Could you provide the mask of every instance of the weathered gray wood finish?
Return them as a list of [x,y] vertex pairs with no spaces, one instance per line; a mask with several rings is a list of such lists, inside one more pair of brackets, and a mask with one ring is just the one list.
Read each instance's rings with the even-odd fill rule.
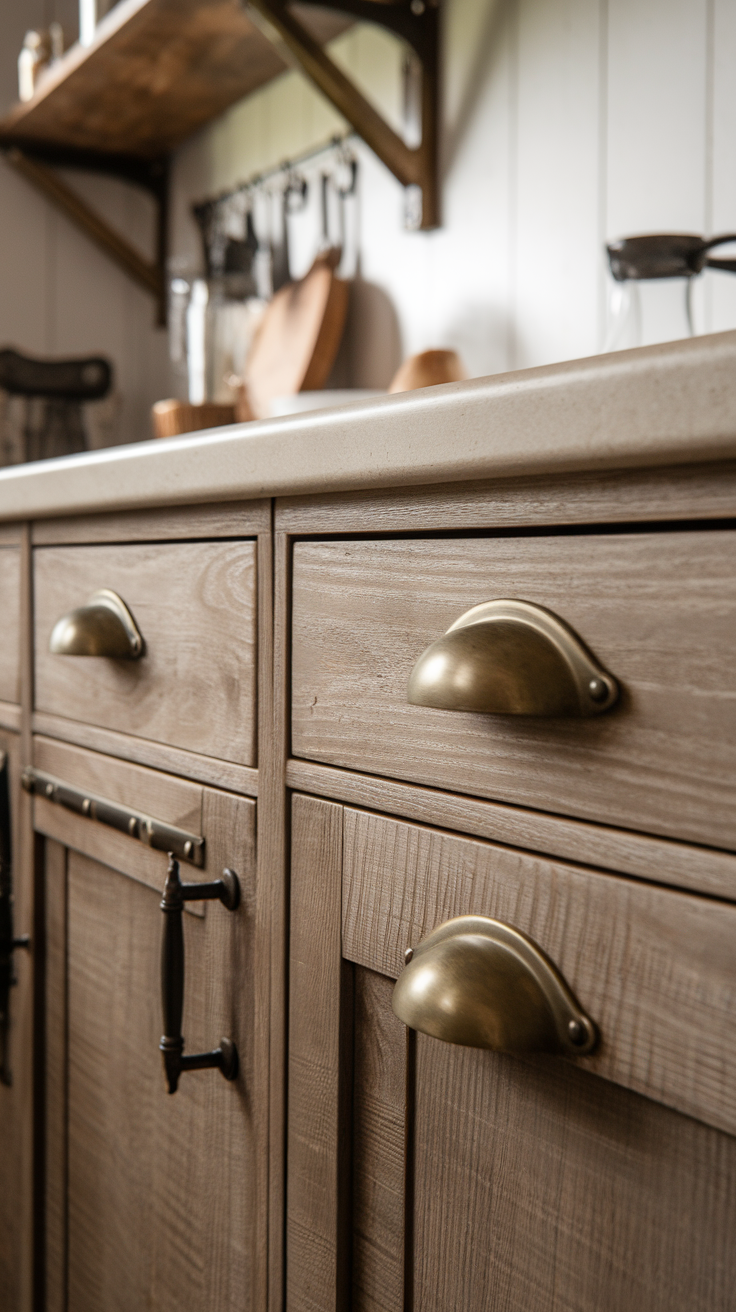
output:
[[[34,552],[35,610],[35,709],[248,766],[256,765],[256,544],[251,541],[217,541],[37,548]],[[144,656],[136,661],[52,655],[47,648],[55,621],[104,587],[117,592],[130,608],[147,644]]]
[[19,546],[0,544],[0,613],[2,620],[0,627],[0,701],[16,704],[20,702],[20,633],[21,591],[20,580],[21,554]]
[[256,1185],[253,1094],[254,1034],[255,804],[249,800],[204,789],[202,821],[212,866],[232,865],[240,877],[243,903],[234,914],[210,903],[204,916],[185,917],[186,979],[184,1013],[186,1052],[211,1049],[226,1034],[237,1043],[241,1066],[237,1081],[228,1084],[217,1071],[186,1072],[174,1097],[166,1093],[158,1044],[161,1031],[159,959],[161,929],[160,894],[118,868],[109,852],[105,864],[85,854],[95,826],[77,817],[63,847],[48,843],[46,864],[47,952],[56,989],[52,1015],[65,1014],[66,1045],[60,1051],[58,1030],[47,1033],[47,1156],[48,1306],[75,1312],[124,1312],[148,1306],[172,1312],[180,1308],[245,1312],[254,1306]]
[[[344,1270],[347,1258],[345,1229],[348,1201],[345,1195],[345,1178],[349,1169],[349,1151],[342,1135],[350,1089],[344,1066],[351,1056],[350,1045],[342,1041],[346,1014],[352,1010],[351,969],[343,963],[340,948],[341,806],[296,797],[292,812],[294,861],[292,867],[290,969],[289,1125],[287,1151],[287,1217],[286,1296],[289,1309],[338,1309],[345,1306]],[[314,1105],[319,1104],[319,1125],[315,1134]]]
[[346,808],[342,904],[344,957],[395,978],[403,968],[405,947],[417,945],[436,926],[460,914],[488,915],[530,934],[557,965],[580,1001],[599,1026],[602,1038],[597,1052],[580,1062],[600,1075],[736,1134],[736,1107],[732,1093],[736,1078],[736,907],[614,876]]
[[[32,1200],[33,1060],[33,959],[28,951],[16,950],[13,965],[17,983],[9,992],[8,1068],[13,1083],[9,1086],[0,1083],[0,1308],[13,1312],[24,1307],[24,1302],[29,1296],[26,1267],[30,1240],[30,1216]],[[21,823],[20,777],[21,753],[18,736],[0,731],[0,750],[8,753],[10,770],[12,879],[14,896],[13,917],[15,935],[33,935],[33,895],[27,836]]]
[[[717,925],[724,909],[716,903],[517,854],[502,848],[350,810],[325,801],[293,797],[293,863],[289,1134],[289,1198],[316,1172],[319,1182],[311,1211],[287,1212],[287,1253],[309,1252],[311,1267],[287,1267],[287,1312],[352,1306],[358,1312],[481,1312],[497,1307],[519,1312],[624,1312],[641,1307],[661,1312],[730,1312],[736,1275],[736,1139],[668,1107],[654,1087],[657,1067],[680,1060],[684,1083],[698,1083],[697,1054],[687,1055],[688,1012],[701,985],[708,994],[704,948],[697,964],[678,961],[697,929],[717,960],[734,962]],[[542,941],[601,1023],[603,1041],[597,1069],[605,1078],[557,1058],[518,1058],[448,1045],[417,1035],[414,1054],[389,1002],[404,947],[442,919],[469,910],[505,917]],[[614,1070],[619,1029],[626,1031],[626,990],[637,1029],[661,1036],[648,1044],[653,1075],[648,1098],[623,1086],[636,1065],[635,1040]],[[350,1244],[340,1253],[335,1243],[341,1172],[351,1167]],[[352,1060],[355,1092],[349,1124],[339,1103],[339,1069]],[[340,1257],[351,1254],[350,1295],[336,1303]],[[353,962],[352,1027],[344,1021],[346,962]],[[631,893],[628,908],[605,903],[621,886]],[[678,1013],[665,1033],[662,1014],[667,1007]],[[625,956],[617,955],[616,933],[626,938]],[[318,1279],[299,1281],[305,1269],[318,1270]],[[615,940],[606,951],[606,927]]]
[[683,843],[477,799],[294,759],[288,762],[286,776],[288,788],[479,837],[646,880],[716,896],[732,901],[736,900],[736,854],[714,849],[698,848]]
[[[258,795],[258,769],[241,765],[125,734],[37,711],[32,717],[33,733],[91,749],[95,752],[159,770],[175,773],[192,780],[252,796]],[[0,724],[4,705],[0,704]]]
[[481,482],[431,485],[278,498],[276,502],[276,529],[296,535],[348,533],[370,534],[458,530],[521,529],[534,526],[728,518],[733,517],[736,463],[729,462],[636,470],[604,470],[540,476],[510,477]]
[[240,538],[270,531],[270,503],[266,501],[252,501],[138,510],[48,519],[35,522],[32,526],[33,545],[94,544],[106,542],[128,543],[137,541],[184,540],[215,538]]
[[[736,610],[736,537],[716,530],[427,540],[306,542],[294,546],[292,754],[313,760],[728,849],[736,847],[736,671],[732,655]],[[567,621],[622,684],[621,704],[605,715],[582,721],[475,715],[408,705],[406,688],[410,673],[421,652],[472,605],[498,597],[522,598],[546,606]]]

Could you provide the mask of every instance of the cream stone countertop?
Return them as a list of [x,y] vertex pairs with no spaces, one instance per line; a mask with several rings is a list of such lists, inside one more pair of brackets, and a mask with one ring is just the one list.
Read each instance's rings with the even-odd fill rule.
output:
[[596,357],[359,402],[343,408],[221,428],[174,439],[148,441],[87,454],[7,468],[0,472],[0,519],[8,520],[130,508],[459,481],[568,471],[654,466],[736,457],[736,331]]

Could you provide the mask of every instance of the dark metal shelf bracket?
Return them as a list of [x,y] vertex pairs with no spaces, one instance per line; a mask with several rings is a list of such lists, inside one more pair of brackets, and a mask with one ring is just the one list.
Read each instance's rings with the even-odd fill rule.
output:
[[422,72],[421,110],[421,143],[415,148],[408,146],[328,55],[288,8],[284,0],[248,0],[247,9],[262,33],[284,58],[297,65],[343,116],[404,187],[418,187],[421,197],[421,215],[413,225],[424,230],[436,227],[440,222],[437,156],[438,124],[438,59],[439,17],[436,0],[388,0],[305,0],[386,28],[408,43],[419,61]]
[[[5,148],[5,158],[12,168],[40,192],[132,279],[155,298],[158,327],[166,324],[166,284],[168,169],[167,160],[146,161],[112,155],[98,155],[92,152],[23,143]],[[148,261],[118,232],[109,225],[56,171],[60,167],[108,174],[150,192],[156,204],[156,256],[153,262]]]

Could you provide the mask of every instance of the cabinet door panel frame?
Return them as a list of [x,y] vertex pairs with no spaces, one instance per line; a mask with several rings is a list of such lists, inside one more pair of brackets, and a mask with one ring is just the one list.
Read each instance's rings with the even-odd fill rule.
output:
[[[518,1058],[449,1045],[404,1031],[389,1005],[406,924],[418,933],[457,911],[441,855],[384,844],[380,862],[372,859],[361,825],[417,827],[299,794],[291,795],[292,850],[286,1249],[286,1312],[477,1312],[491,1305],[518,1312],[575,1312],[582,1307],[611,1312],[644,1305],[658,1312],[727,1312],[736,1271],[731,1233],[736,1222],[736,1138],[575,1064],[554,1058]],[[498,854],[496,846],[427,830],[433,839]],[[432,901],[415,881],[429,869],[448,905]],[[399,917],[392,913],[375,875],[379,863],[398,898]],[[603,888],[620,883],[646,893],[645,885],[581,871]],[[542,862],[549,884],[564,883],[565,867]],[[724,907],[693,898],[709,910],[711,926]],[[542,881],[531,892],[531,902],[543,896]],[[687,898],[655,888],[658,897]],[[512,880],[507,865],[500,884]]]

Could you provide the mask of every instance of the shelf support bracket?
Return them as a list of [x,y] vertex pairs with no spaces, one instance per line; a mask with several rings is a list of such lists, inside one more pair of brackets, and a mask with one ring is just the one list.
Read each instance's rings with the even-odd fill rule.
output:
[[414,226],[426,231],[439,225],[437,149],[438,47],[438,12],[435,4],[419,0],[408,3],[384,3],[373,0],[320,0],[321,7],[329,7],[390,29],[409,44],[420,61],[422,71],[421,144],[416,148],[409,147],[330,58],[287,7],[283,0],[248,0],[248,9],[263,34],[291,64],[295,63],[327,98],[404,187],[419,187],[421,195],[421,219]]
[[136,283],[155,297],[157,309],[157,325],[164,326],[166,322],[166,282],[165,278],[166,230],[165,186],[156,197],[158,208],[157,256],[155,263],[146,261],[133,246],[96,213],[54,170],[19,147],[13,147],[4,152],[7,162],[61,212]]

